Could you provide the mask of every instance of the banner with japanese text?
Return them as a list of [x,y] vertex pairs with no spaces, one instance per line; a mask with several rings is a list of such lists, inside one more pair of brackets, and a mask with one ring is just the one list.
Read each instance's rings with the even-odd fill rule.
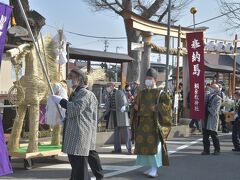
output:
[[205,82],[204,61],[204,49],[203,32],[195,32],[193,33],[187,33],[187,45],[188,55],[189,69],[190,89],[190,118],[195,119],[202,119],[202,121],[205,117]]
[[0,65],[1,63],[1,62],[3,54],[6,38],[7,34],[7,30],[9,22],[11,16],[12,8],[9,6],[0,2]]

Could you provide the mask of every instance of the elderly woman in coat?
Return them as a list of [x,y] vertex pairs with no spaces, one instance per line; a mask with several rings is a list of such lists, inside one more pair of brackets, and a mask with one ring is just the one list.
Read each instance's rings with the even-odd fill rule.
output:
[[106,88],[109,95],[108,101],[106,105],[107,111],[109,113],[109,117],[107,125],[107,128],[112,129],[114,129],[114,149],[113,153],[122,153],[121,146],[120,130],[123,129],[124,133],[125,141],[127,149],[129,154],[132,154],[132,149],[131,134],[129,128],[130,125],[129,118],[127,110],[128,105],[128,101],[126,96],[123,90],[118,90],[114,88],[114,84],[112,83],[108,83]]
[[59,103],[62,107],[66,109],[66,117],[64,122],[63,135],[63,140],[62,151],[68,154],[69,161],[71,165],[72,169],[71,176],[70,180],[91,180],[88,171],[88,162],[94,174],[98,180],[103,178],[102,168],[100,162],[99,156],[95,150],[96,137],[97,127],[97,116],[98,102],[96,96],[90,91],[86,88],[87,82],[87,77],[82,71],[77,69],[72,69],[68,77],[67,83],[69,87],[73,88],[73,92],[69,99],[69,101],[58,96],[52,95],[54,102]]

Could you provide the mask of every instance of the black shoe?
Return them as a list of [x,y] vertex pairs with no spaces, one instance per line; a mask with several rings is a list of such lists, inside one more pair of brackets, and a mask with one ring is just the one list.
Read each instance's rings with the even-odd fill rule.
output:
[[222,133],[229,133],[229,131],[227,130],[223,130]]
[[123,152],[121,151],[117,151],[113,150],[112,153],[115,154],[119,154]]
[[204,151],[200,154],[203,155],[210,155],[210,152],[206,152]]
[[232,149],[232,151],[236,152],[240,152],[240,149]]
[[220,155],[220,151],[215,151],[211,154],[214,155]]

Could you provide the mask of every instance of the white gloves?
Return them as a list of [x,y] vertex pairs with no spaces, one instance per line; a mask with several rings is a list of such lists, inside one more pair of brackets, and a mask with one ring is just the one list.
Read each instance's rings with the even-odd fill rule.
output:
[[54,102],[58,104],[59,104],[62,99],[62,97],[61,96],[53,95],[51,97]]
[[235,121],[237,117],[238,119],[238,114],[237,112],[234,116],[234,119]]
[[121,112],[125,112],[126,110],[126,106],[122,106],[121,108]]

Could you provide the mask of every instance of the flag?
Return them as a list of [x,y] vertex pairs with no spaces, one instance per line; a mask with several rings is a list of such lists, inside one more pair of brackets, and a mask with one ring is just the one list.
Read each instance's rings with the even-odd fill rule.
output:
[[204,47],[203,36],[203,32],[195,32],[193,33],[187,33],[187,44],[188,56],[189,68],[190,88],[190,118],[195,119],[204,119],[205,117],[205,81],[204,60]]
[[10,6],[6,5],[7,4],[0,3],[0,64],[1,66],[1,62],[3,54],[6,38],[7,34],[7,30],[9,22],[11,15],[12,10]]
[[3,129],[2,124],[2,117],[0,113],[0,176],[6,175],[11,173],[13,172],[12,169],[9,158],[9,156],[6,145]]

